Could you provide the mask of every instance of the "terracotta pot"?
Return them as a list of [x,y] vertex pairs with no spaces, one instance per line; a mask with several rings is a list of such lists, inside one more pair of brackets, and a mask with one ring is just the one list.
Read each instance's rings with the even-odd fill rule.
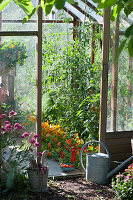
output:
[[43,192],[49,189],[47,187],[48,173],[48,169],[47,166],[45,171],[43,171],[38,168],[33,168],[35,169],[29,168],[27,169],[29,180],[30,183],[32,187],[34,192]]

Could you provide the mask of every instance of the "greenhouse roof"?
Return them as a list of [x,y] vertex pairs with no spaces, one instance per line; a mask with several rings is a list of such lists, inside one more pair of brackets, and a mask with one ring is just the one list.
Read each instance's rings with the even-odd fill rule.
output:
[[92,20],[98,22],[98,24],[102,24],[103,22],[103,18],[99,13],[98,15],[98,11],[96,5],[91,4],[90,1],[80,1],[78,0],[78,5],[70,5],[70,4],[66,2],[65,7],[67,10],[73,13],[73,15],[75,15],[81,22],[88,21]]

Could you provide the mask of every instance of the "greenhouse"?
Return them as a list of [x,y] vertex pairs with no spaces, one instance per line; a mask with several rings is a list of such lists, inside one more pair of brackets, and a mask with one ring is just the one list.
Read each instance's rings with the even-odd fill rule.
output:
[[[6,199],[10,194],[12,199],[16,199],[19,193],[18,199],[35,199],[39,198],[44,199],[111,199],[120,198],[132,200],[133,196],[133,99],[133,23],[133,3],[129,0],[107,0],[52,0],[41,1],[31,0],[22,1],[18,0],[2,0],[0,6],[0,148],[0,169],[2,200]],[[75,192],[80,191],[80,187],[84,191],[83,186],[87,188],[88,192]],[[124,177],[122,181],[118,176],[119,172]],[[122,189],[126,181],[128,189]],[[119,189],[119,180],[121,185],[121,193]],[[62,179],[65,180],[65,185],[63,186]],[[35,192],[29,196],[30,191]],[[57,189],[53,189],[57,183]],[[61,185],[66,188],[62,190]],[[59,197],[57,190],[60,190]],[[78,181],[79,186],[75,185]]]

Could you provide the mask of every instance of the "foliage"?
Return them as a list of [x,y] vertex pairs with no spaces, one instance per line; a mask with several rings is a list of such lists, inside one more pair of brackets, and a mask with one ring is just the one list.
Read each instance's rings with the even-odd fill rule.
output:
[[[127,18],[133,11],[133,1],[129,0],[103,0],[105,1],[101,0],[92,0],[96,3],[98,3],[98,8],[108,8],[112,6],[113,6],[111,12],[111,19],[112,21],[116,20],[118,16],[119,16],[121,11],[124,11],[124,13],[126,16]],[[116,55],[115,60],[117,60],[120,54],[124,48],[127,43],[129,53],[132,58],[133,56],[133,24],[132,24],[126,29],[125,34],[125,38],[124,40],[120,45],[117,51]]]
[[125,170],[125,172],[116,176],[116,182],[113,178],[112,182],[112,186],[113,190],[117,191],[116,192],[116,196],[121,199],[124,200],[132,200],[133,198],[133,162],[129,167],[128,165],[128,169]]
[[[40,0],[38,1],[38,5],[34,8],[31,0],[19,1],[21,0],[14,0],[14,3],[22,9],[27,15],[23,20],[23,22],[24,22],[28,21],[33,14],[37,11],[39,7],[42,7],[46,15],[48,15],[51,11],[54,5],[58,10],[59,10],[63,8],[65,4],[65,2],[67,2],[71,4],[76,4],[76,1],[74,0],[61,0],[63,1],[57,0],[49,0],[43,1],[45,0]],[[93,0],[94,3],[98,3],[98,8],[107,8],[112,6],[113,8],[111,14],[111,19],[114,20],[119,16],[122,9],[127,17],[132,13],[133,9],[133,2],[130,0],[103,0]],[[133,24],[132,24],[126,29],[125,34],[125,39],[118,49],[116,56],[116,58],[117,60],[126,43],[128,43],[128,48],[130,56],[132,56],[133,58]],[[0,6],[0,11],[9,4],[12,0],[7,0],[9,1],[4,0],[0,0],[1,5]]]
[[18,41],[4,41],[6,42],[1,42],[0,45],[0,62],[2,63],[6,63],[6,67],[9,68],[13,67],[15,65],[13,64],[20,63],[18,64],[23,65],[24,62],[27,57],[26,52],[26,48],[25,44],[22,44]]
[[45,99],[43,110],[43,121],[47,120],[60,123],[67,132],[78,132],[80,137],[84,139],[92,138],[97,139],[98,133],[99,106],[100,86],[100,63],[99,61],[92,65],[90,61],[90,56],[88,52],[90,49],[89,43],[90,27],[87,23],[80,31],[80,37],[77,37],[74,42],[73,40],[65,42],[65,33],[51,33],[44,36],[43,49],[43,95],[42,99]]

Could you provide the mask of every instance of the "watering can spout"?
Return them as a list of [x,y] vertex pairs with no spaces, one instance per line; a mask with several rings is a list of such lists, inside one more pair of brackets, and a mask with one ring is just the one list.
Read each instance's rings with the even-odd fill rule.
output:
[[130,157],[119,165],[114,169],[107,174],[106,179],[109,179],[114,175],[120,170],[127,164],[132,160],[133,160],[133,156]]

